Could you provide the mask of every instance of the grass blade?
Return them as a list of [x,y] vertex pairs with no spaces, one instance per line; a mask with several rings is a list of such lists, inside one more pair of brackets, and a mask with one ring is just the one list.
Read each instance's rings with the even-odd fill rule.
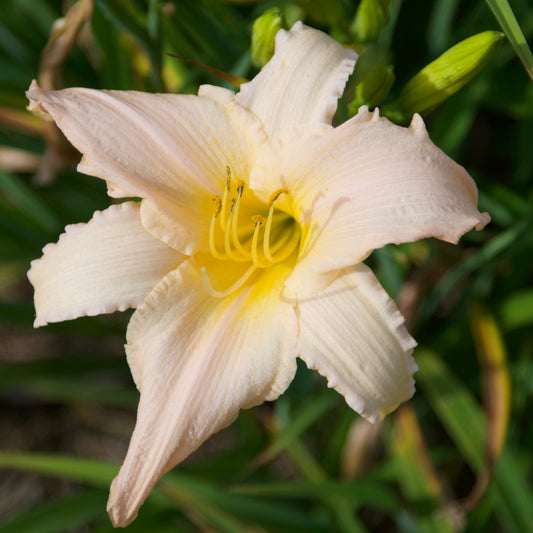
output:
[[486,0],[489,7],[502,28],[525,68],[533,82],[533,56],[522,31],[514,14],[507,0]]
[[[418,350],[417,361],[419,366],[418,381],[428,397],[432,407],[465,459],[474,471],[480,473],[484,467],[486,432],[486,423],[481,408],[469,391],[452,373],[442,360],[434,352]],[[523,471],[512,455],[504,450],[495,468],[489,491],[493,496],[500,515],[509,533],[529,533],[531,524],[533,524],[533,495]]]

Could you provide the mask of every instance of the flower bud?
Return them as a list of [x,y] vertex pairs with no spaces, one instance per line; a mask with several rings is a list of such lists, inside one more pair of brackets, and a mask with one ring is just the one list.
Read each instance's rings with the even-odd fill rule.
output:
[[350,115],[354,115],[361,105],[366,105],[372,108],[382,102],[387,96],[395,80],[395,76],[391,65],[385,65],[371,70],[368,74],[355,88],[354,100],[351,102],[349,107]]
[[415,75],[404,87],[398,99],[383,108],[383,113],[396,121],[406,121],[415,113],[425,114],[431,111],[446,99],[457,91],[480,72],[496,52],[504,33],[493,31],[485,31],[462,41],[445,52]]
[[389,19],[389,10],[390,0],[362,0],[357,9],[355,17],[350,28],[356,42],[362,43],[377,40],[381,31],[386,25]]
[[270,59],[274,53],[275,45],[275,36],[279,30],[283,27],[283,17],[281,11],[277,8],[271,8],[254,21],[252,32],[251,57],[254,64],[259,67],[263,67]]

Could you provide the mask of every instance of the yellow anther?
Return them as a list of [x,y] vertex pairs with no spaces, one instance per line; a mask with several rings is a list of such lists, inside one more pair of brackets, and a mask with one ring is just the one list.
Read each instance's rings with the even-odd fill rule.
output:
[[222,206],[222,201],[221,199],[218,195],[212,198],[212,201],[216,203],[216,207],[215,212],[213,216],[215,218],[218,216],[221,210]]
[[214,290],[209,281],[205,267],[201,267],[200,271],[201,271],[202,278],[205,286],[210,295],[216,298],[223,298],[230,295],[239,289],[246,282],[256,269],[255,265],[252,264],[244,274],[235,283],[225,290],[222,291]]
[[226,166],[226,176],[227,174],[226,183],[226,187],[229,191],[231,188],[231,170],[229,166]]
[[273,206],[272,205],[278,198],[281,194],[286,193],[287,193],[287,190],[283,188],[281,189],[279,189],[273,193],[271,195],[269,199],[269,206]]
[[226,182],[226,187],[223,196],[221,206],[222,215],[220,219],[220,227],[224,232],[226,225],[226,212],[228,195],[230,194],[231,190],[231,170],[229,166],[226,166],[226,171],[227,175]]

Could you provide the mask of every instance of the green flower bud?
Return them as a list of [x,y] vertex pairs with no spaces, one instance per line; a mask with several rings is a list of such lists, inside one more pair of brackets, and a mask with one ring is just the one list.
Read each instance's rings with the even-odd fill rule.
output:
[[361,0],[356,12],[356,14],[350,29],[356,42],[362,43],[377,40],[381,31],[389,21],[389,12],[390,0]]
[[383,113],[394,120],[399,122],[408,120],[414,113],[424,114],[430,112],[451,95],[457,91],[480,72],[492,57],[496,51],[504,34],[496,31],[485,31],[462,41],[445,52],[415,75],[404,87],[398,99],[383,108]]
[[255,20],[253,25],[251,51],[252,62],[259,67],[263,67],[270,59],[274,53],[275,45],[275,36],[279,30],[283,27],[283,17],[281,11],[277,8],[271,8]]
[[386,65],[371,70],[366,76],[355,88],[354,100],[350,103],[349,108],[350,115],[354,115],[362,104],[370,107],[374,107],[383,101],[387,96],[395,80],[395,76],[391,65]]

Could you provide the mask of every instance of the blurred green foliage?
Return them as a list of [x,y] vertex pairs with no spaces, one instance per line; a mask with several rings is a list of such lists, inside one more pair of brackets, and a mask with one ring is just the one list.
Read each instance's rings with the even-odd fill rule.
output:
[[[466,167],[478,184],[480,209],[491,213],[492,223],[480,233],[468,233],[457,247],[432,240],[380,249],[368,259],[390,294],[399,300],[420,347],[417,351],[419,389],[408,407],[415,413],[388,416],[375,440],[366,439],[373,453],[364,455],[356,475],[345,466],[360,450],[348,437],[361,422],[336,393],[325,388],[325,382],[302,365],[289,391],[273,404],[243,412],[236,423],[216,437],[160,483],[128,531],[402,532],[446,531],[529,533],[533,523],[533,497],[529,483],[533,466],[533,427],[530,414],[533,385],[533,86],[509,43],[504,43],[480,74],[426,117],[433,142]],[[42,125],[27,115],[24,92],[39,72],[39,59],[53,24],[71,3],[58,0],[4,0],[0,12],[0,148],[21,150],[22,167],[6,161],[0,171],[0,438],[0,467],[5,474],[0,482],[0,533],[17,532],[112,531],[105,510],[106,493],[126,447],[133,424],[137,396],[121,348],[127,315],[82,319],[33,332],[32,292],[24,274],[45,243],[56,241],[65,224],[89,220],[93,211],[110,205],[102,181],[78,174],[67,160],[48,186],[37,186],[31,178],[36,170],[35,157],[45,153]],[[219,1],[215,0],[95,0],[93,15],[61,70],[63,86],[195,93],[200,83],[222,84],[213,74],[164,54],[169,52],[244,78],[254,76],[250,50],[253,20],[275,6],[289,25],[299,18],[357,49],[362,57],[339,108],[337,119],[343,121],[359,84],[371,70],[392,64],[396,80],[384,104],[394,101],[413,75],[459,41],[486,30],[501,30],[485,3],[454,0],[377,2],[390,10],[361,42],[361,22],[355,19],[358,2],[350,0]],[[483,380],[468,319],[473,302],[492,316],[508,352],[507,369],[511,377],[510,420],[505,447],[494,468],[488,488],[471,509],[454,504],[469,494],[486,463],[487,412],[481,388]],[[514,0],[512,6],[529,43],[533,37],[533,7],[528,0]],[[25,483],[23,471],[46,476],[29,478],[44,488],[38,493],[16,490]],[[505,399],[494,394],[492,400],[505,408]]]

